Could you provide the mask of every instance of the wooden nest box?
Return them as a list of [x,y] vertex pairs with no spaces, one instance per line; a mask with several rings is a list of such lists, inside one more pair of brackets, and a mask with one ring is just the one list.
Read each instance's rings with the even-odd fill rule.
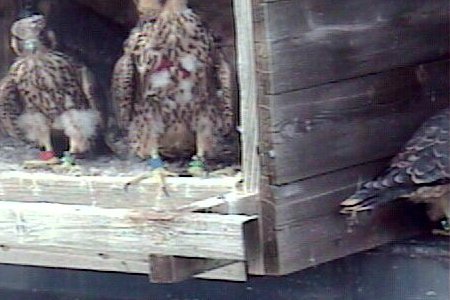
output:
[[[150,180],[126,194],[121,188],[126,178],[100,177],[76,177],[17,172],[0,173],[0,263],[149,274],[152,282],[174,282],[193,277],[229,280],[245,280],[247,275],[284,275],[420,232],[415,215],[402,205],[388,206],[372,215],[369,221],[350,230],[344,217],[339,214],[339,203],[353,192],[358,184],[378,173],[425,118],[449,102],[449,21],[447,0],[428,1],[354,0],[331,1],[313,0],[224,0],[220,1],[192,1],[215,30],[234,33],[227,40],[235,57],[242,135],[241,160],[244,180],[242,188],[237,188],[233,177],[218,179],[173,178],[167,183],[173,192],[171,199],[162,199],[155,193],[155,183]],[[124,1],[61,1],[56,5],[77,5],[90,12],[101,16],[105,26],[127,26],[133,1],[124,8],[118,5]],[[4,72],[11,59],[6,38],[13,17],[15,1],[10,0],[0,17],[0,38],[5,39],[0,50],[0,70]]]

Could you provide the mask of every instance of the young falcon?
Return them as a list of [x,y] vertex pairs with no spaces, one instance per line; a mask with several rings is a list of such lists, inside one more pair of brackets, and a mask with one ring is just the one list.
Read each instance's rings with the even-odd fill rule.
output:
[[11,46],[17,58],[0,84],[0,115],[6,131],[13,137],[23,137],[30,141],[34,142],[45,149],[45,155],[40,157],[48,159],[54,156],[51,140],[51,131],[55,129],[62,130],[69,140],[70,153],[82,153],[88,150],[100,124],[100,115],[97,109],[92,90],[91,79],[87,70],[84,66],[77,64],[69,57],[55,50],[55,39],[52,31],[48,30],[44,16],[40,15],[33,15],[16,21],[11,27]]
[[231,88],[231,72],[223,54],[215,43],[213,35],[204,25],[197,14],[187,7],[187,0],[166,0],[155,21],[144,26],[140,46],[134,51],[130,51],[133,55],[129,69],[134,71],[127,88],[113,92],[119,107],[119,124],[126,130],[131,151],[142,158],[151,158],[150,162],[153,168],[163,166],[159,154],[172,156],[181,155],[186,150],[196,151],[192,164],[202,169],[205,155],[212,152],[218,137],[229,133],[233,123]]
[[[159,0],[133,0],[139,13],[139,20],[137,25],[132,29],[128,38],[124,43],[123,53],[115,65],[112,78],[112,86],[111,91],[117,120],[121,129],[126,129],[128,128],[134,103],[136,100],[138,90],[137,79],[137,70],[136,68],[142,53],[143,48],[150,38],[156,18],[161,11],[162,7]],[[116,136],[112,137],[108,142],[115,143]],[[112,144],[113,149],[119,151],[116,147]]]
[[429,207],[428,214],[431,220],[436,221],[446,217],[447,231],[450,217],[450,134],[449,130],[450,116],[450,108],[446,108],[426,121],[413,136],[398,155],[393,159],[388,169],[374,180],[366,183],[353,196],[341,203],[343,207],[342,213],[350,213],[374,208],[384,203],[403,198],[416,202],[428,203]]

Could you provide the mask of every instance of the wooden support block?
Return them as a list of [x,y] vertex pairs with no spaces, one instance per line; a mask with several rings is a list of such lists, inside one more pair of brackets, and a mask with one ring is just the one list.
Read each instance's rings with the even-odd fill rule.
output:
[[201,258],[194,258],[175,256],[154,255],[150,255],[149,261],[150,265],[150,281],[154,283],[174,283],[183,281],[191,278],[196,275],[235,263],[237,261],[229,260],[221,260]]

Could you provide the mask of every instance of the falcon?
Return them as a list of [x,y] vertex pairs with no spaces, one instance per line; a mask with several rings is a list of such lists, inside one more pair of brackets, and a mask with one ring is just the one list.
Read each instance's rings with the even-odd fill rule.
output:
[[35,143],[45,150],[41,156],[45,161],[55,156],[51,138],[52,131],[62,131],[67,137],[69,141],[69,153],[80,154],[89,150],[97,133],[101,119],[95,101],[91,76],[86,67],[73,61],[69,56],[55,50],[56,44],[53,32],[47,28],[46,20],[43,15],[32,15],[16,21],[11,28],[11,46],[17,58],[10,68],[8,73],[0,83],[0,110],[1,122],[4,129],[11,137],[22,138]]
[[195,153],[191,166],[204,167],[205,156],[213,152],[215,144],[220,136],[224,136],[230,132],[233,122],[230,68],[212,33],[203,23],[198,15],[188,8],[186,0],[168,0],[159,8],[159,1],[147,1],[143,0],[138,2],[140,9],[145,3],[147,8],[152,7],[152,12],[158,11],[157,16],[145,14],[141,16],[141,21],[125,44],[124,55],[116,65],[113,78],[113,98],[118,108],[118,124],[125,131],[130,151],[141,158],[150,160],[152,168],[162,167],[161,154],[168,156],[180,156],[187,152]]
[[448,221],[450,217],[450,143],[449,138],[450,108],[446,108],[430,118],[423,124],[404,147],[402,151],[392,160],[389,167],[378,177],[374,180],[366,183],[353,195],[348,199],[341,203],[343,207],[342,213],[349,213],[372,209],[384,203],[401,198],[408,199],[415,202],[427,203],[429,207],[428,214],[432,221],[444,219],[443,224],[449,234]]

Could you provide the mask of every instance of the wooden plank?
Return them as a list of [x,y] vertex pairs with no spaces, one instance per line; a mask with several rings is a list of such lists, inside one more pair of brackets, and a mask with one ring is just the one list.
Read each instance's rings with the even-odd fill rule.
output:
[[[382,244],[399,239],[410,237],[424,232],[425,228],[423,224],[425,217],[423,211],[414,210],[412,207],[406,208],[405,203],[396,203],[373,213],[370,217],[362,218],[360,224],[351,228],[345,226],[343,219],[340,223],[339,229],[334,228],[334,221],[328,224],[320,224],[324,219],[322,218],[316,219],[316,225],[308,224],[301,225],[294,227],[286,227],[282,230],[278,230],[279,264],[279,268],[275,274],[280,275],[287,274],[355,253],[373,248]],[[321,239],[314,238],[314,235],[320,235]]]
[[272,204],[277,228],[283,226],[333,214],[340,210],[340,202],[354,192],[359,184],[372,178],[386,167],[388,162],[387,160],[381,160],[345,169],[282,186],[272,186],[275,200],[275,204]]
[[175,283],[187,280],[198,274],[225,266],[233,264],[235,261],[225,260],[216,260],[201,258],[191,258],[170,256],[154,255],[150,255],[149,261],[150,265],[150,270],[149,274],[151,283]]
[[274,196],[275,203],[279,207],[283,205],[289,205],[300,200],[305,200],[324,195],[328,193],[342,189],[352,185],[354,186],[372,178],[384,169],[388,164],[389,160],[385,159],[383,160],[370,162],[348,168],[342,169],[321,175],[281,186],[271,186]]
[[12,247],[2,246],[0,253],[0,263],[5,264],[30,266],[56,268],[72,269],[77,270],[91,270],[95,268],[96,271],[115,272],[135,274],[148,274],[148,263],[144,261],[137,261],[126,259],[104,258],[100,256],[92,256],[80,254],[75,254],[64,252],[57,252],[52,249],[36,247],[35,249],[21,249],[20,245]]
[[260,165],[257,150],[258,145],[259,129],[257,106],[257,85],[254,41],[253,20],[251,0],[233,1],[235,14],[236,31],[237,39],[237,58],[240,99],[240,118],[241,122],[242,154],[241,158],[244,175],[244,191],[247,193],[254,193],[258,192]]
[[273,196],[270,187],[270,179],[272,172],[271,160],[267,154],[272,148],[272,139],[270,134],[271,124],[271,115],[269,99],[265,93],[266,72],[268,68],[267,52],[269,54],[268,43],[265,43],[267,31],[263,8],[261,4],[262,0],[251,0],[253,19],[253,36],[255,43],[254,49],[255,53],[256,78],[257,98],[257,110],[259,126],[259,135],[258,139],[257,152],[259,156],[260,169],[259,184],[259,203],[258,207],[260,228],[259,233],[259,245],[261,245],[261,253],[260,261],[263,267],[256,274],[261,275],[265,274],[276,267],[277,259],[276,234],[274,224],[274,216],[273,212],[267,204],[273,201]]
[[131,179],[130,177],[86,176],[78,177],[45,173],[4,172],[0,173],[0,200],[28,202],[49,202],[65,204],[73,204],[95,206],[107,208],[149,208],[161,210],[175,210],[181,206],[190,205],[194,202],[230,193],[235,190],[236,177],[202,179],[198,178],[167,178],[167,187],[170,197],[165,197],[161,192],[159,185],[154,178],[147,179],[135,186],[131,186],[126,193],[123,186]]
[[269,83],[266,92],[270,94],[277,94],[372,73],[380,72],[397,67],[410,65],[445,57],[449,55],[449,2],[445,0],[427,1],[353,0],[340,1],[318,0],[290,0],[286,1],[273,1],[264,4],[267,40],[270,46],[270,64]]
[[424,120],[437,110],[448,105],[449,81],[449,61],[444,61],[367,76],[300,91],[271,97],[273,149],[269,150],[273,166],[273,184],[283,184],[363,163],[388,157],[397,152],[403,144]]
[[[198,278],[242,281],[246,280],[246,267],[245,258],[248,254],[246,248],[246,236],[251,236],[249,230],[257,230],[257,225],[250,221],[254,217],[236,216],[228,216],[212,214],[193,214],[182,213],[172,214],[140,212],[123,209],[107,209],[58,204],[2,202],[0,205],[6,217],[2,218],[0,241],[0,263],[31,265],[36,266],[148,274],[149,254],[182,256],[206,258],[212,253],[212,260],[232,260],[237,262],[218,266],[212,270],[205,269],[194,276]],[[196,243],[204,236],[206,245],[212,240],[224,240],[224,253],[215,255],[210,247]],[[214,238],[215,232],[220,236]],[[180,237],[184,242],[177,241]],[[61,260],[61,256],[67,259]]]
[[145,212],[136,212],[126,209],[106,209],[95,207],[41,203],[30,203],[0,202],[0,211],[0,244],[9,247],[16,245],[66,250],[75,254],[80,253],[89,253],[93,255],[125,257],[136,260],[147,260],[148,254],[174,255],[188,257],[237,260],[245,261],[245,252],[243,230],[243,224],[255,218],[249,216],[188,213],[172,214],[170,218],[145,218]]
[[[79,270],[92,270],[94,265],[96,271],[115,272],[133,274],[148,274],[148,261],[138,261],[127,259],[118,259],[110,257],[75,254],[67,253],[67,251],[58,252],[53,249],[39,249],[39,247],[36,249],[22,249],[18,246],[11,248],[3,246],[0,252],[0,263],[4,264],[29,266],[70,269]],[[205,279],[209,279],[233,281],[246,281],[246,270],[244,262],[239,262],[227,266],[196,275],[195,278]]]

